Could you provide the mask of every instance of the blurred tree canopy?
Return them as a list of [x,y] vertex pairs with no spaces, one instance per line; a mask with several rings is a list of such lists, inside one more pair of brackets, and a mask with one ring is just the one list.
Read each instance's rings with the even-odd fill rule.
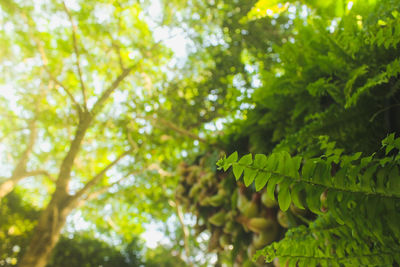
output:
[[[175,178],[169,172],[184,148],[188,152],[195,147],[194,141],[198,139],[196,131],[181,127],[180,121],[169,121],[169,113],[174,113],[172,109],[157,112],[162,103],[171,103],[159,93],[163,88],[162,83],[166,78],[166,66],[171,57],[171,51],[153,37],[145,10],[146,6],[134,1],[104,2],[8,1],[1,3],[2,28],[1,32],[2,54],[1,61],[3,93],[1,97],[2,123],[2,166],[6,166],[0,186],[0,197],[3,198],[19,184],[23,187],[23,199],[41,209],[30,243],[20,262],[19,266],[45,266],[57,242],[69,214],[78,208],[82,207],[81,213],[95,224],[98,229],[111,237],[126,237],[143,231],[142,224],[149,220],[151,215],[164,220],[174,212],[166,200],[172,194]],[[110,224],[115,226],[113,235],[109,230]],[[165,133],[165,129],[174,132],[174,136]],[[81,207],[92,199],[89,205]]]

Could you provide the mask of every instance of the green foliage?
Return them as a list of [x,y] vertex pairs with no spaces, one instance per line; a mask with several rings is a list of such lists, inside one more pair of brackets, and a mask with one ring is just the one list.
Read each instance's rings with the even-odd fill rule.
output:
[[146,262],[145,266],[148,267],[184,267],[189,266],[177,255],[172,255],[170,251],[165,247],[161,246],[159,246],[153,249],[149,249],[146,253]]
[[[272,198],[277,191],[277,197],[281,211],[287,211],[291,202],[300,208],[304,208],[302,201],[306,203],[306,207],[314,213],[321,216],[307,228],[303,226],[290,230],[283,240],[270,246],[263,250],[266,259],[269,263],[277,256],[282,263],[288,261],[290,266],[309,266],[318,263],[323,266],[338,265],[352,266],[359,265],[380,266],[394,262],[400,263],[398,257],[400,250],[400,227],[396,224],[400,219],[399,215],[400,209],[398,202],[400,198],[400,138],[395,138],[393,133],[381,141],[385,152],[385,156],[375,158],[375,153],[366,157],[361,157],[361,153],[342,155],[342,150],[335,148],[333,143],[322,141],[322,148],[327,152],[319,158],[292,157],[286,152],[279,152],[273,153],[260,163],[263,157],[257,153],[253,162],[251,154],[245,155],[236,162],[237,154],[231,157],[221,159],[218,163],[219,168],[226,170],[230,167],[234,168],[251,169],[252,173],[244,171],[243,180],[253,181],[255,176],[265,184]],[[235,177],[239,180],[241,173],[235,172]],[[305,193],[305,199],[301,200],[302,196],[302,189]]]
[[6,197],[0,202],[0,246],[0,266],[15,266],[18,260],[25,250],[39,214],[39,211],[21,199],[21,193],[14,191]]
[[[242,264],[247,261],[251,265],[249,261],[256,250],[272,242],[281,236],[282,226],[278,223],[276,203],[265,197],[266,192],[253,195],[243,185],[237,189],[235,181],[221,172],[214,172],[205,164],[206,160],[210,155],[205,155],[196,163],[189,166],[182,163],[179,167],[178,172],[181,177],[180,182],[176,190],[176,199],[186,211],[195,215],[197,219],[194,228],[193,235],[200,239],[209,234],[207,250],[218,253],[220,262]],[[225,160],[232,164],[238,160],[238,153],[234,153]],[[252,176],[252,169],[241,168],[241,173],[245,172]],[[250,156],[242,158],[242,163],[251,160]],[[257,158],[256,163],[263,158]]]
[[52,258],[47,266],[48,267],[63,267],[78,266],[87,267],[98,266],[111,267],[115,266],[128,267],[135,267],[142,266],[143,263],[140,255],[142,248],[136,240],[126,246],[130,248],[123,252],[114,246],[88,236],[78,234],[70,238],[62,237],[56,247]]
[[[376,141],[382,139],[389,132],[399,131],[398,118],[398,96],[399,92],[398,79],[399,75],[398,56],[399,51],[398,38],[396,34],[399,23],[399,6],[397,1],[379,1],[375,4],[371,5],[362,1],[355,1],[352,9],[347,11],[339,18],[309,16],[303,20],[298,12],[285,44],[273,46],[272,53],[276,61],[261,69],[258,74],[263,86],[255,89],[250,101],[255,107],[247,111],[244,117],[229,125],[221,139],[229,152],[237,150],[241,153],[261,153],[284,150],[313,156],[319,153],[319,147],[315,145],[319,135],[327,135],[347,152],[358,151],[370,153],[378,149]],[[333,10],[329,5],[336,1],[329,1],[326,8]],[[314,0],[316,6],[324,4]],[[295,6],[299,12],[303,7]],[[255,59],[257,65],[262,61]]]
[[[128,267],[141,266],[143,263],[143,248],[139,239],[131,237],[132,241],[121,248],[111,245],[103,241],[94,238],[88,233],[77,233],[72,237],[62,236],[54,251],[52,258],[47,266],[49,267],[53,266],[57,267],[68,266],[96,266],[100,265],[105,266],[123,266]],[[30,203],[26,203],[21,197],[22,193],[16,190],[5,197],[0,204],[0,215],[2,219],[0,222],[0,266],[15,266],[19,261],[25,251],[39,215],[39,210],[35,209]]]
[[286,233],[286,237],[282,240],[267,247],[259,251],[255,257],[264,256],[268,262],[272,261],[275,257],[279,257],[279,262],[283,264],[287,261],[289,266],[388,266],[392,266],[394,261],[399,261],[398,255],[399,253],[398,247],[391,247],[383,245],[380,243],[373,243],[367,239],[356,237],[354,231],[346,225],[339,225],[329,213],[321,216],[307,227],[303,226],[291,229]]
[[[90,267],[97,266],[112,267],[116,266],[127,267],[150,266],[188,266],[176,255],[172,255],[172,250],[168,247],[160,246],[154,249],[145,249],[142,241],[135,235],[129,234],[130,241],[126,241],[121,244],[115,245],[93,237],[93,233],[87,232],[76,232],[73,234],[63,235],[55,248],[47,267],[68,267],[75,266]],[[0,222],[0,266],[10,267],[16,265],[25,251],[40,212],[29,203],[24,202],[21,198],[22,193],[16,190],[5,197],[0,204],[0,215],[2,219]]]
[[[369,255],[381,250],[383,254],[392,243],[398,247],[398,239],[386,240],[386,235],[391,235],[393,230],[386,214],[396,214],[381,202],[394,203],[400,194],[395,184],[398,170],[397,161],[392,154],[384,155],[378,143],[391,132],[400,133],[399,100],[399,74],[398,57],[400,50],[397,34],[399,22],[399,2],[392,0],[370,1],[289,1],[287,6],[278,5],[278,1],[260,1],[247,3],[250,7],[235,11],[231,1],[215,1],[215,6],[220,6],[220,10],[204,19],[215,19],[215,26],[223,19],[225,28],[221,27],[226,45],[210,46],[209,51],[213,58],[223,58],[223,64],[208,65],[210,83],[221,71],[243,77],[246,82],[236,87],[228,88],[234,96],[240,91],[235,115],[228,115],[225,127],[218,137],[219,143],[229,156],[219,162],[219,167],[225,171],[231,166],[233,175],[228,175],[226,179],[236,178],[239,187],[237,192],[230,190],[233,201],[224,205],[226,213],[235,212],[237,220],[243,222],[244,211],[251,215],[245,200],[261,195],[268,206],[276,199],[284,212],[273,213],[283,227],[294,231],[300,226],[330,214],[336,224],[347,226],[352,234],[357,235],[354,229],[364,229],[367,233],[359,234],[368,239],[364,242],[370,249],[364,252]],[[247,244],[247,252],[252,251],[254,242],[248,242],[250,235],[245,234],[231,243],[235,246],[232,258],[240,258],[243,254],[243,244]],[[198,213],[204,208],[196,205],[196,201],[189,199],[192,212],[205,220],[216,211]],[[296,245],[287,238],[282,244],[288,251]],[[319,250],[310,244],[308,255],[312,256]],[[254,215],[271,218],[271,214],[257,211]],[[232,95],[227,94],[227,110],[235,106],[229,102]],[[272,250],[271,259],[280,254],[279,250]],[[343,264],[357,266],[358,259]],[[222,188],[229,183],[222,180],[217,185]],[[240,62],[232,60],[240,51]],[[220,229],[211,227],[212,236]],[[202,83],[198,83],[198,88],[208,88]],[[374,208],[367,210],[366,201]],[[220,89],[223,85],[215,83],[215,88]],[[382,221],[376,220],[375,215],[383,217]],[[275,14],[270,16],[267,9],[271,9]],[[360,256],[360,250],[351,252]],[[256,78],[260,83],[250,83]],[[257,32],[249,30],[253,25]],[[231,204],[237,200],[240,205]],[[229,66],[239,66],[235,70]],[[367,224],[364,228],[357,225]],[[275,30],[276,35],[269,30]]]

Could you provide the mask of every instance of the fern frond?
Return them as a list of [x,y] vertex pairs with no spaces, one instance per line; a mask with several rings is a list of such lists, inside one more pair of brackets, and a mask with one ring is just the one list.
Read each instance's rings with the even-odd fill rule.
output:
[[265,257],[266,262],[271,262],[277,257],[281,265],[290,266],[315,266],[318,264],[321,266],[391,266],[394,260],[399,261],[400,246],[388,247],[374,244],[371,240],[355,237],[352,229],[345,225],[338,224],[330,213],[320,217],[308,227],[302,226],[295,228],[289,230],[283,240],[276,242],[257,252],[255,259],[261,256]]
[[311,211],[319,215],[318,219],[307,228],[303,226],[290,230],[287,234],[285,239],[264,249],[261,254],[266,256],[267,261],[272,261],[276,256],[283,262],[288,262],[289,266],[314,266],[318,263],[322,266],[358,266],[362,265],[379,266],[390,264],[394,261],[399,261],[400,243],[400,228],[398,224],[400,220],[400,173],[399,169],[400,161],[400,138],[395,139],[393,133],[382,141],[386,156],[380,158],[375,157],[375,153],[367,157],[361,157],[361,152],[350,155],[342,155],[343,150],[335,148],[335,143],[321,137],[322,147],[326,153],[322,158],[305,158],[298,156],[292,157],[286,152],[273,153],[268,156],[261,154],[252,155],[248,154],[239,159],[237,152],[220,160],[217,164],[220,169],[228,170],[232,166],[234,176],[238,181],[242,176],[246,186],[254,184],[257,191],[267,186],[267,192],[274,200],[276,191],[280,209],[285,212],[292,203],[301,209],[307,208]]

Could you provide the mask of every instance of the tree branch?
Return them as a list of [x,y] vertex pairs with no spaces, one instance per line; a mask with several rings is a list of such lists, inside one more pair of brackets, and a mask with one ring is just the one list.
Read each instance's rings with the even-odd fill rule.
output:
[[45,176],[51,177],[49,173],[47,171],[43,170],[34,170],[36,171],[22,172],[17,174],[13,174],[10,178],[6,178],[2,177],[0,178],[5,180],[1,182],[0,183],[0,201],[5,196],[12,191],[18,182],[19,181],[24,178],[32,176],[43,175],[47,175]]
[[64,91],[68,96],[74,105],[80,115],[81,109],[79,104],[75,99],[73,95],[66,86],[62,83],[53,75],[48,67],[48,60],[43,47],[40,42],[36,37],[31,34],[31,37],[34,41],[40,53],[44,69],[49,76],[52,81],[64,90]]
[[94,115],[98,113],[102,108],[103,107],[105,102],[110,96],[118,87],[120,84],[129,74],[136,66],[139,63],[137,63],[123,70],[121,74],[113,81],[111,85],[107,88],[96,102],[93,107],[91,113]]
[[83,196],[86,192],[100,181],[108,170],[115,165],[123,158],[127,155],[132,152],[132,149],[129,150],[124,152],[118,156],[115,160],[110,163],[103,169],[85,184],[83,188],[82,188],[76,193],[72,196],[72,201],[77,200]]
[[34,42],[40,54],[43,65],[44,70],[46,71],[52,81],[62,88],[67,95],[75,106],[79,114],[81,113],[81,109],[79,104],[75,99],[73,95],[66,86],[65,86],[53,75],[48,67],[48,60],[46,54],[42,45],[35,35],[33,34],[32,29],[32,23],[27,17],[24,13],[20,13],[20,14],[24,20],[25,20],[28,25],[29,31],[29,35]]
[[34,176],[43,175],[48,177],[53,181],[55,181],[53,177],[50,174],[50,173],[45,170],[39,169],[38,170],[28,171],[22,174],[20,178],[22,178]]
[[57,181],[55,194],[62,194],[67,195],[68,189],[68,185],[69,181],[74,160],[78,152],[79,152],[82,141],[94,117],[100,112],[103,107],[105,102],[110,96],[118,87],[119,85],[136,65],[132,65],[132,66],[124,70],[113,82],[103,93],[94,105],[91,111],[85,110],[80,113],[80,119],[74,139],[71,144],[70,149],[67,155],[64,159],[61,165],[59,175]]
[[[121,50],[119,45],[112,40],[112,48],[114,48],[116,53],[118,57],[119,63],[121,70],[124,70],[125,68],[125,67],[121,53]],[[110,37],[111,39],[113,38],[111,37]]]
[[23,174],[26,173],[26,167],[29,156],[30,155],[32,151],[37,138],[36,119],[33,119],[33,120],[29,122],[29,126],[28,127],[30,131],[30,134],[29,134],[27,147],[25,149],[22,153],[14,169],[12,174],[12,178],[15,177],[19,177]]
[[94,117],[87,111],[82,111],[80,118],[79,123],[76,130],[75,136],[71,143],[70,147],[67,154],[63,160],[60,167],[60,171],[57,179],[56,186],[56,190],[55,194],[66,195],[68,194],[68,185],[70,177],[73,164],[77,154],[78,154],[82,142],[87,130],[89,127]]
[[83,79],[83,77],[80,64],[80,54],[78,48],[77,42],[76,33],[77,28],[73,21],[71,14],[68,8],[65,3],[65,1],[63,1],[63,6],[66,13],[70,21],[72,29],[72,35],[73,47],[74,49],[76,62],[75,63],[77,67],[78,74],[80,82],[82,95],[84,103],[84,108],[87,109],[87,105],[86,88]]
[[[98,113],[102,108],[105,102],[109,97],[118,87],[121,82],[128,76],[130,72],[140,64],[140,60],[134,64],[126,68],[124,68],[122,72],[113,82],[103,93],[99,99],[97,100],[92,109],[91,113],[94,115]],[[147,54],[151,55],[150,54],[150,52],[154,50],[157,46],[161,44],[161,41],[154,43],[150,49],[147,49]]]
[[173,174],[163,169],[156,163],[153,163],[149,165],[149,170],[155,170],[161,175],[159,176],[165,177],[169,177],[173,176]]
[[115,185],[120,183],[122,181],[129,177],[130,175],[134,175],[145,172],[143,171],[145,170],[139,170],[141,171],[133,172],[132,172],[114,182],[108,185],[102,187],[97,190],[91,192],[86,194],[86,195],[79,199],[75,199],[76,207],[81,206],[88,201],[92,200],[106,192],[110,188]]
[[99,189],[95,191],[90,192],[87,196],[82,199],[84,201],[88,201],[93,199],[104,193],[108,190],[113,186],[120,183],[122,181],[126,179],[130,174],[126,176],[125,176],[110,184]]
[[32,151],[37,138],[36,119],[34,119],[29,122],[29,126],[30,132],[28,139],[28,143],[25,149],[22,153],[13,171],[11,176],[8,178],[1,177],[3,181],[0,184],[0,199],[12,191],[18,182],[22,179],[28,177],[34,176],[43,175],[47,176],[54,181],[52,177],[47,171],[39,169],[38,170],[28,171],[26,170],[29,157]]
[[160,127],[160,125],[161,125],[180,134],[181,135],[188,137],[194,140],[197,140],[203,143],[208,144],[207,140],[203,138],[202,138],[195,134],[185,129],[184,129],[173,123],[160,117],[154,118],[156,117],[148,116],[141,116],[137,115],[137,117],[146,119],[152,121],[154,126],[156,127]]
[[80,119],[75,136],[67,155],[64,159],[61,165],[60,170],[59,176],[57,180],[56,189],[55,193],[62,194],[66,195],[68,191],[68,185],[74,160],[76,156],[79,151],[82,141],[94,117],[100,112],[103,107],[105,102],[110,96],[118,87],[119,85],[130,72],[137,65],[133,65],[129,68],[124,70],[113,82],[103,93],[94,105],[91,111],[85,110],[80,113]]
[[182,209],[179,203],[180,202],[175,201],[174,203],[173,201],[173,206],[175,206],[178,219],[181,225],[182,230],[184,239],[184,247],[187,260],[189,266],[194,266],[191,260],[190,259],[190,253],[189,240],[190,234],[187,226],[185,225],[183,215]]

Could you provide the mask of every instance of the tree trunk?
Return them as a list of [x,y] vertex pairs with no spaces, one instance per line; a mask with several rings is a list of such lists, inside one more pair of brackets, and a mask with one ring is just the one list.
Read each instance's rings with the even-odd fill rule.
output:
[[[56,183],[56,187],[50,202],[46,208],[41,214],[27,250],[24,254],[18,266],[21,267],[45,267],[50,257],[52,252],[60,237],[62,228],[66,222],[67,217],[70,212],[79,205],[80,194],[71,197],[68,193],[68,188],[71,176],[71,171],[73,167],[75,158],[80,150],[81,144],[90,125],[96,115],[100,112],[108,98],[135,66],[134,65],[124,70],[104,92],[94,105],[91,111],[85,110],[79,113],[80,118],[74,138],[71,143],[70,147],[67,154],[61,164],[59,174]],[[80,192],[84,193],[101,177],[101,173],[93,178],[93,182],[89,181]],[[129,152],[126,152],[109,166],[105,168],[104,173],[121,158]]]
[[52,252],[60,237],[62,228],[66,222],[67,217],[73,208],[64,205],[69,202],[54,196],[52,200],[44,211],[42,212],[27,250],[24,254],[18,266],[19,267],[45,267],[47,264]]

